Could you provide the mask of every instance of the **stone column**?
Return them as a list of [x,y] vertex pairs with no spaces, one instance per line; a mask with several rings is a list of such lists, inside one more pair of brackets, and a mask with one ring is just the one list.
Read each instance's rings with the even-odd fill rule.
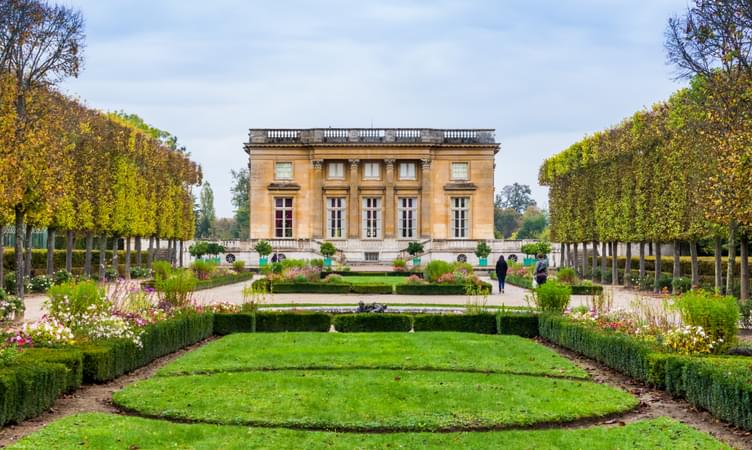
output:
[[431,168],[431,159],[422,159],[421,189],[421,238],[428,239],[432,237],[431,216],[432,189]]
[[359,215],[358,213],[360,208],[358,187],[360,179],[359,174],[359,169],[360,159],[350,159],[350,188],[348,204],[348,216],[349,238],[352,239],[358,239],[360,236],[359,227],[360,229]]
[[385,212],[384,235],[385,238],[395,238],[395,207],[394,186],[394,173],[395,159],[384,159],[386,169],[385,174],[385,196],[384,200],[385,206]]
[[[253,226],[254,216],[252,211],[250,207],[253,203],[253,198],[252,183],[253,178],[251,158],[249,154],[248,169],[248,193],[249,209],[248,213],[249,217],[249,240],[254,238],[253,230]],[[158,245],[157,248],[158,251]]]
[[325,235],[323,224],[323,211],[325,206],[323,196],[323,179],[322,174],[323,160],[319,159],[312,160],[313,171],[312,174],[312,198],[311,205],[312,209],[311,213],[312,223],[312,237],[315,239],[323,239]]

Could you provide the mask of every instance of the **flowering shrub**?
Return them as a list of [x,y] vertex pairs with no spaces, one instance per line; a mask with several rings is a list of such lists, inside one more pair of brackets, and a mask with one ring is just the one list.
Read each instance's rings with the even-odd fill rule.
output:
[[428,282],[422,279],[420,276],[416,275],[410,275],[406,280],[406,284],[417,285],[421,285],[428,284]]
[[407,267],[407,263],[404,259],[398,258],[394,260],[393,260],[392,264],[393,270],[397,272],[401,272],[405,271]]
[[285,280],[301,283],[308,282],[318,282],[321,278],[320,269],[307,266],[302,267],[295,266],[284,269],[282,275]]
[[193,274],[190,270],[175,270],[167,275],[165,279],[156,278],[156,288],[161,303],[180,308],[190,305],[191,297],[196,285],[196,280]]
[[663,337],[662,343],[669,351],[681,354],[708,354],[717,350],[723,343],[723,339],[716,340],[706,333],[701,326],[695,326],[687,325],[675,329],[669,330]]
[[54,273],[54,284],[61,284],[69,282],[73,280],[73,275],[69,272],[65,270],[59,270]]
[[146,267],[145,267],[136,266],[131,268],[130,272],[131,278],[137,279],[146,278],[150,277],[152,275],[152,271]]
[[[141,328],[131,325],[125,318],[113,315],[91,316],[83,328],[84,336],[91,340],[119,339],[123,339],[131,341],[140,347],[142,346],[141,337],[143,331]],[[141,326],[147,325],[145,322],[141,322]]]
[[451,272],[447,273],[445,273],[439,276],[436,280],[437,283],[442,284],[454,284],[456,281],[455,273]]
[[208,308],[211,312],[218,313],[236,313],[240,312],[241,306],[227,302],[220,302],[222,303],[212,304]]
[[71,345],[75,342],[75,338],[71,329],[53,318],[45,317],[42,320],[34,322],[26,323],[19,329],[15,337],[10,340],[19,346],[28,346],[35,345],[53,347],[60,346]]
[[37,293],[43,293],[47,291],[53,284],[53,279],[45,275],[39,275],[31,278],[31,291]]
[[0,366],[6,366],[14,362],[18,355],[18,347],[15,345],[5,343],[7,344],[0,346]]
[[16,314],[24,310],[25,308],[22,300],[17,297],[8,294],[2,289],[0,289],[0,320],[4,321],[14,318]]
[[325,283],[329,283],[340,284],[345,282],[345,280],[343,276],[336,274],[328,274],[322,281]]

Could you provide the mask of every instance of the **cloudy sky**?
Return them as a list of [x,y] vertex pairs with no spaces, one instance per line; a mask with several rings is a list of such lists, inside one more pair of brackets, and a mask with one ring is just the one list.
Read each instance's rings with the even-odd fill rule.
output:
[[537,186],[537,172],[541,161],[587,134],[619,122],[623,117],[663,99],[679,87],[665,61],[663,34],[668,17],[686,9],[687,0],[500,0],[496,1],[330,0],[324,1],[158,0],[62,0],[82,10],[87,22],[86,64],[82,75],[62,87],[98,109],[134,112],[153,125],[177,135],[199,163],[214,189],[218,216],[232,216],[230,170],[246,166],[242,145],[250,128],[371,127],[495,128],[503,148],[497,157],[496,188],[516,182],[532,185],[537,202],[547,204],[545,189]]

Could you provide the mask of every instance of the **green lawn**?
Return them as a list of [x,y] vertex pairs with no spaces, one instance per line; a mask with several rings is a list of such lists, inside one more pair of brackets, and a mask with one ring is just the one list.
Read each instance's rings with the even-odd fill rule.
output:
[[407,276],[356,276],[344,276],[344,281],[348,283],[355,284],[379,284],[396,285],[403,284],[407,281]]
[[145,450],[170,448],[211,450],[216,449],[234,450],[257,448],[351,449],[356,448],[383,449],[568,449],[656,449],[660,448],[695,449],[725,449],[729,448],[707,435],[675,421],[663,418],[642,421],[621,427],[595,427],[584,429],[556,429],[529,431],[508,431],[481,433],[439,433],[357,434],[302,431],[194,424],[178,424],[161,421],[97,413],[66,417],[9,447],[16,450],[47,449],[136,449]]
[[444,332],[423,332],[417,333],[251,333],[229,335],[187,354],[162,368],[159,375],[280,368],[294,369],[365,368],[400,369],[429,369],[487,371],[522,374],[541,374],[587,378],[586,372],[553,351],[532,341],[515,336]]
[[505,374],[380,370],[310,370],[306,371],[277,371],[243,372],[153,378],[136,383],[113,395],[115,405],[149,416],[235,425],[295,427],[335,430],[428,431],[459,429],[476,429],[528,425],[543,422],[565,422],[590,417],[598,417],[629,410],[639,403],[634,396],[608,386],[589,382]]

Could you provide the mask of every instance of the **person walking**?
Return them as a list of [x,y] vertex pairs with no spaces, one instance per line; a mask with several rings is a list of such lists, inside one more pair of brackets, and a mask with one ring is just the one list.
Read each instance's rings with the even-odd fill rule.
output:
[[535,276],[535,280],[538,286],[546,283],[547,279],[548,265],[548,261],[545,255],[539,253],[538,260],[536,264],[534,272]]
[[506,275],[507,277],[508,265],[503,255],[501,255],[497,261],[495,267],[495,271],[499,285],[499,293],[504,294]]

